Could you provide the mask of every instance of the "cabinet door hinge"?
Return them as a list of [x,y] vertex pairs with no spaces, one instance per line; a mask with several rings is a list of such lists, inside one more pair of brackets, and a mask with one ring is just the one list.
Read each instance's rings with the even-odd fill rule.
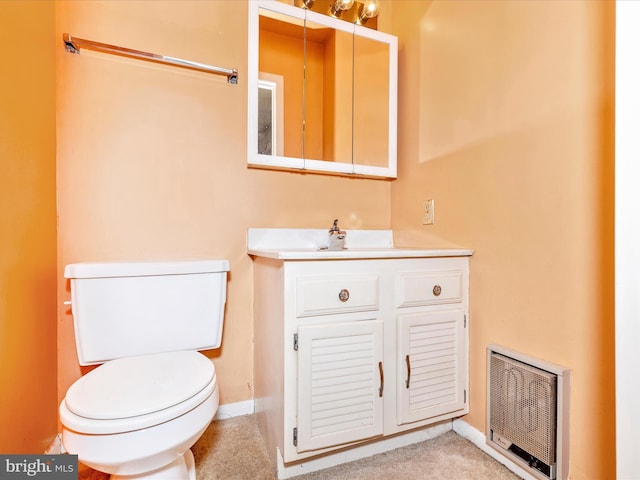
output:
[[467,326],[467,316],[465,313],[464,318],[464,327],[462,328],[466,328]]
[[466,404],[467,402],[467,391],[465,388],[464,393],[464,399],[463,403]]
[[298,351],[298,335],[299,334],[295,333],[293,335],[293,347],[294,351]]
[[296,446],[297,446],[298,440],[298,435],[297,428],[293,428],[293,445]]

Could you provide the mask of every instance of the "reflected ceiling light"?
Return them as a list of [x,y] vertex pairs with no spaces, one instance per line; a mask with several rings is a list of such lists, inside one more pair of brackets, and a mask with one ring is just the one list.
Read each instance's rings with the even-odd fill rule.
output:
[[339,16],[343,10],[344,11],[349,10],[355,2],[355,0],[335,0],[331,7],[331,14],[334,16]]
[[312,8],[315,0],[301,0],[299,5],[301,8],[310,9]]
[[358,19],[358,23],[362,24],[366,23],[369,19],[377,16],[379,12],[379,0],[365,0],[363,4],[362,3],[362,8],[359,14]]

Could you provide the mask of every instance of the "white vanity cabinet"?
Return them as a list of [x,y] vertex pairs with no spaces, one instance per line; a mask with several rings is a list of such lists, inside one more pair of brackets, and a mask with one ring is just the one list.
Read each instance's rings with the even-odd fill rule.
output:
[[256,415],[270,455],[275,456],[279,469],[290,464],[354,447],[427,426],[468,413],[468,259],[470,251],[424,251],[420,257],[414,250],[408,258],[394,248],[393,256],[385,257],[383,252],[337,257],[329,252],[317,259],[289,252],[284,255],[272,252],[250,251],[254,261],[254,387]]

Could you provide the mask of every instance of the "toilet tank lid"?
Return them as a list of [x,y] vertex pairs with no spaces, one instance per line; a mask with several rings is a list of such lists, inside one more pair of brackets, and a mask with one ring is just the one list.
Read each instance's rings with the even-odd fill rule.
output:
[[229,271],[229,262],[225,259],[202,259],[198,260],[160,261],[151,261],[131,262],[125,261],[103,262],[84,262],[65,265],[64,276],[69,279],[90,278],[124,277],[133,276],[168,275],[225,272]]

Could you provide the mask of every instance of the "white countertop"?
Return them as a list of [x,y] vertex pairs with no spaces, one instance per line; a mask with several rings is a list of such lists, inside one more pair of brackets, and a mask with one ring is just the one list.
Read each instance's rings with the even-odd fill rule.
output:
[[466,249],[430,249],[408,248],[385,248],[387,249],[373,248],[369,249],[363,248],[358,249],[346,249],[333,251],[327,250],[299,250],[293,249],[271,250],[249,249],[248,252],[251,255],[283,260],[325,260],[348,259],[371,259],[394,258],[414,258],[437,257],[466,256],[472,255],[472,250]]
[[273,229],[249,228],[247,242],[247,250],[250,255],[281,260],[321,260],[354,259],[413,258],[465,256],[473,255],[473,250],[461,248],[442,248],[394,247],[392,230],[347,230],[346,248],[342,250],[332,250],[322,249],[328,238],[328,230],[312,229]]

